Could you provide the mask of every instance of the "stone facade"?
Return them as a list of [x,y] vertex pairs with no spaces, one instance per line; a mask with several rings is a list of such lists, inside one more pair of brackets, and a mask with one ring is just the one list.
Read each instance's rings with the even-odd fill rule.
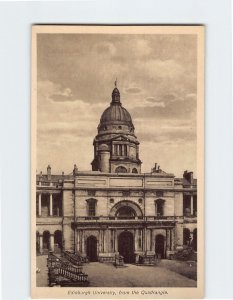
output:
[[37,254],[46,253],[50,250],[57,252],[64,250],[70,250],[89,257],[91,261],[98,261],[107,262],[114,261],[117,254],[123,255],[125,262],[147,262],[149,258],[155,255],[162,258],[168,258],[185,245],[191,246],[197,251],[197,183],[191,172],[185,171],[183,178],[177,178],[172,174],[164,172],[156,164],[150,173],[141,173],[141,162],[139,158],[139,143],[134,133],[134,127],[130,115],[121,105],[119,92],[116,87],[113,91],[111,105],[102,115],[98,129],[98,133],[94,140],[94,159],[92,163],[93,170],[89,172],[80,172],[75,164],[72,175],[52,175],[50,165],[47,169],[47,174],[37,174]]

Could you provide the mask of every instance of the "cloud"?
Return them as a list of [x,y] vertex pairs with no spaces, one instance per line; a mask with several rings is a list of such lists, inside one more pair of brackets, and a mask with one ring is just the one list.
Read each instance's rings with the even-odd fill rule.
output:
[[[179,170],[183,164],[182,160],[187,163],[187,169],[191,166],[195,167],[195,150],[189,150],[195,148],[196,120],[196,95],[197,91],[196,82],[197,77],[196,62],[196,37],[189,35],[116,35],[108,34],[104,35],[66,34],[40,34],[38,38],[38,146],[38,165],[42,164],[50,158],[58,168],[66,169],[68,165],[72,167],[74,161],[78,164],[80,169],[86,169],[93,157],[93,141],[102,112],[109,106],[115,78],[118,77],[118,87],[120,91],[122,104],[131,114],[141,146],[140,155],[144,163],[143,170],[147,171],[154,157],[158,157],[162,162],[167,170]],[[173,164],[172,156],[177,157],[177,165]],[[66,156],[66,161],[62,158]]]
[[75,98],[73,98],[72,92],[70,88],[66,88],[62,91],[59,91],[55,94],[50,95],[50,99],[51,99],[56,102],[69,101],[75,101]]
[[108,42],[101,42],[97,44],[94,47],[94,51],[95,51],[99,54],[108,55],[108,54],[112,56],[116,54],[116,48],[112,43]]
[[125,93],[132,94],[140,94],[142,90],[140,88],[136,87],[128,87],[130,88],[125,88],[124,91]]

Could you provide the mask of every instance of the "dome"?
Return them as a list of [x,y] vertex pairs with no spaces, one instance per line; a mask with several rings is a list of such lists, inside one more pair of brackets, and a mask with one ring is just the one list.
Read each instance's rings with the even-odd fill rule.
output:
[[110,124],[115,125],[113,124],[122,125],[126,125],[131,128],[134,128],[132,121],[131,115],[130,114],[122,105],[120,101],[120,93],[117,87],[115,87],[112,93],[112,100],[109,107],[104,111],[101,117],[100,121],[99,128],[103,128],[106,125]]
[[126,125],[130,125],[132,124],[132,120],[130,115],[128,111],[123,107],[120,105],[112,105],[106,109],[103,113],[100,120],[100,123],[107,123],[116,122],[122,122],[128,124]]

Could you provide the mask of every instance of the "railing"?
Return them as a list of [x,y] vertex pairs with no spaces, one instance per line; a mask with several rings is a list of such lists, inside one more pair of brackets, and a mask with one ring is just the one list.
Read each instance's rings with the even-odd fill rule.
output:
[[74,254],[68,251],[64,251],[63,254],[64,257],[73,264],[76,265],[80,265],[78,266],[82,265],[83,262],[86,262],[84,258],[80,255],[76,254]]
[[85,282],[88,281],[88,275],[86,274],[80,273],[76,273],[71,271],[67,269],[61,268],[55,268],[54,271],[54,275],[61,275],[69,279],[71,279],[75,281],[81,282]]
[[57,285],[66,286],[84,286],[82,285],[87,286],[88,284],[88,275],[83,273],[82,271],[82,267],[80,266],[75,266],[73,265],[63,257],[59,258],[53,254],[49,253],[47,261],[48,271],[49,286]]

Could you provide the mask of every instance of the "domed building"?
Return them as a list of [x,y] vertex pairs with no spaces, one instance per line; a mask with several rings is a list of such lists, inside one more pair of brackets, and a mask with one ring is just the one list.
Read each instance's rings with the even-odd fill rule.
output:
[[102,114],[98,128],[98,133],[94,140],[94,159],[92,163],[92,170],[96,171],[116,173],[141,173],[141,162],[139,158],[139,143],[134,132],[134,126],[130,114],[122,105],[120,101],[120,93],[117,87],[115,87],[112,93],[112,100],[109,107]]
[[52,174],[50,165],[47,169],[47,174],[37,174],[36,185],[36,228],[36,247],[38,255],[45,254],[49,251],[60,252],[64,250],[69,250],[83,257],[88,257],[89,261],[114,262],[119,255],[123,257],[124,263],[134,263],[151,264],[156,257],[165,258],[171,258],[184,248],[191,248],[197,252],[197,182],[193,177],[193,172],[184,171],[183,178],[176,178],[173,174],[165,172],[156,164],[148,173],[141,173],[141,165],[139,145],[131,115],[122,105],[118,89],[116,85],[112,93],[112,99],[110,105],[102,114],[93,143],[94,149],[94,157],[92,163],[92,171],[84,172],[75,165],[72,174]]

